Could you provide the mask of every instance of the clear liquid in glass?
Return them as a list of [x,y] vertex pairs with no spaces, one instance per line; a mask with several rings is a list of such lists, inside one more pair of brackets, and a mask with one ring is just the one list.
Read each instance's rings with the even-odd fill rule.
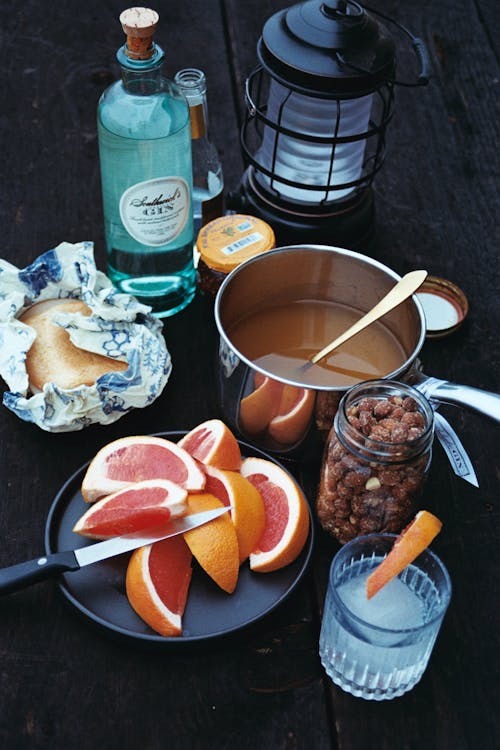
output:
[[414,565],[408,566],[398,578],[394,578],[371,599],[367,600],[365,584],[369,574],[383,558],[377,557],[365,557],[345,565],[335,586],[338,599],[328,590],[320,638],[320,655],[323,666],[334,683],[355,696],[373,700],[391,699],[407,692],[419,681],[427,665],[442,620],[434,615],[443,607],[440,594],[435,584],[427,574]]

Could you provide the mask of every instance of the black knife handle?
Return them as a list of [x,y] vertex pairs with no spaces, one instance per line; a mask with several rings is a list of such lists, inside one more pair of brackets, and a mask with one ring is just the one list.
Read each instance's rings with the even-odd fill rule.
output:
[[1,569],[0,570],[0,595],[4,595],[23,588],[50,577],[64,572],[78,570],[80,566],[77,561],[73,551],[63,551],[45,556],[41,556],[32,560]]

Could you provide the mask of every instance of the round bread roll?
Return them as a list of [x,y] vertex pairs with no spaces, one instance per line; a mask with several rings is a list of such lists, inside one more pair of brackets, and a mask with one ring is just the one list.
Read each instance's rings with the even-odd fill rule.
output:
[[80,312],[87,316],[91,314],[91,310],[83,301],[76,299],[52,299],[34,304],[20,317],[21,321],[34,329],[37,335],[26,356],[26,365],[30,386],[33,391],[42,390],[44,383],[52,382],[61,388],[69,389],[82,385],[93,385],[98,377],[108,372],[127,370],[128,363],[81,349],[71,342],[68,331],[51,322],[55,312]]

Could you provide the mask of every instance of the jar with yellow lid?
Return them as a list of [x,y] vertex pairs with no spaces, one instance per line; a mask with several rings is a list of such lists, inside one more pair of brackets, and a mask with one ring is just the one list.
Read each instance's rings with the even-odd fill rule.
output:
[[256,217],[240,214],[232,214],[217,218],[204,226],[200,231],[197,239],[196,248],[199,254],[198,271],[198,282],[201,289],[211,297],[215,297],[220,286],[225,278],[232,270],[245,261],[275,247],[275,236],[273,230],[267,223]]

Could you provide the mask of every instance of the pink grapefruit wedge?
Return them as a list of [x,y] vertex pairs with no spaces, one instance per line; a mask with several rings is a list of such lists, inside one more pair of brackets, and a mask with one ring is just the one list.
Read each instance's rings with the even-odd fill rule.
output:
[[159,437],[144,436],[123,437],[106,445],[97,454],[90,464],[84,477],[81,490],[86,502],[93,502],[100,498],[125,488],[136,482],[152,479],[166,479],[179,485],[190,492],[202,491],[205,483],[205,476],[193,458],[177,444]]
[[173,518],[185,515],[187,508],[187,491],[179,486],[167,480],[145,480],[103,498],[92,505],[77,522],[73,529],[75,533],[94,539],[103,539],[144,530],[164,524]]
[[303,549],[309,533],[310,517],[307,503],[301,490],[293,478],[279,466],[265,459],[250,457],[242,461],[241,474],[252,483],[260,493],[264,502],[266,517],[264,531],[256,547],[250,555],[250,569],[259,572],[271,572],[286,566],[295,560]]
[[183,537],[176,536],[140,548],[134,551],[129,562],[126,575],[126,591],[129,602],[134,611],[155,631],[164,636],[178,636],[182,634],[182,617],[185,607],[192,574],[192,555]]
[[207,477],[205,491],[212,494],[224,504],[231,506],[230,516],[235,528],[238,542],[240,564],[247,559],[257,544],[263,532],[265,524],[265,512],[263,500],[259,492],[250,481],[237,472],[216,469],[206,465],[205,470]]
[[238,471],[241,463],[241,454],[238,442],[229,428],[220,419],[212,419],[202,423],[192,430],[179,441],[178,445],[203,464],[214,466],[221,469]]

